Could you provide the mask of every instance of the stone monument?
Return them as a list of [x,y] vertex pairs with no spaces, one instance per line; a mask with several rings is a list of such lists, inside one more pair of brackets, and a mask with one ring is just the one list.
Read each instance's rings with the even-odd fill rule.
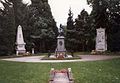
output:
[[65,57],[66,55],[66,51],[64,41],[64,36],[58,36],[57,39],[57,47],[55,52],[56,56],[56,57],[61,56]]
[[33,47],[32,50],[32,54],[35,54],[34,49]]
[[54,68],[51,68],[50,75],[49,83],[74,83],[74,80],[73,75],[71,69],[72,68],[58,70],[54,70]]
[[107,43],[106,38],[105,29],[104,28],[100,28],[98,29],[97,30],[96,43],[96,51],[101,52],[103,52],[107,50]]
[[19,25],[17,29],[17,33],[16,44],[16,55],[27,53],[26,52],[25,46],[26,44],[24,41],[22,29],[23,28]]
[[60,58],[64,57],[62,58],[66,57],[66,52],[64,38],[65,40],[64,36],[63,27],[60,23],[59,34],[59,36],[57,38],[57,47],[55,53],[56,57],[62,57]]
[[35,54],[35,48],[34,50],[35,45],[36,44],[32,43],[32,54]]

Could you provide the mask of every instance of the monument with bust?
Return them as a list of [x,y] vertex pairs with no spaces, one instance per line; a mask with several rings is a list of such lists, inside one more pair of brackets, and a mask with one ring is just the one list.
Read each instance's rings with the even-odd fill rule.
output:
[[61,58],[61,59],[66,57],[66,51],[64,39],[65,39],[64,35],[63,28],[62,24],[60,24],[59,32],[59,36],[57,38],[57,47],[55,51],[55,55],[57,58]]

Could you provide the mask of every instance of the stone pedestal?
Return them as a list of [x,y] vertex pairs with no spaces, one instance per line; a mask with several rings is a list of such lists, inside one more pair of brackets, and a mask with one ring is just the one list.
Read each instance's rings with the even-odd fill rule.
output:
[[17,31],[16,46],[16,55],[27,53],[26,52],[25,46],[26,44],[24,41],[22,29],[22,28],[19,24]]
[[74,80],[73,75],[71,69],[72,68],[58,70],[54,70],[54,68],[51,68],[50,75],[49,83],[74,83]]
[[56,57],[66,57],[66,51],[64,41],[64,36],[58,36],[57,39],[57,47],[55,53]]
[[97,29],[96,43],[96,51],[103,52],[107,50],[107,43],[106,39],[105,30],[104,28],[101,28]]

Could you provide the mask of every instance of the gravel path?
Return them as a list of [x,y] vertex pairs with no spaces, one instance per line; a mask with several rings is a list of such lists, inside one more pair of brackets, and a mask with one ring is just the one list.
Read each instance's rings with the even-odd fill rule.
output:
[[82,58],[81,59],[73,60],[40,60],[45,56],[34,56],[24,57],[14,58],[0,59],[3,60],[10,61],[23,62],[37,62],[46,63],[50,63],[63,62],[73,62],[86,61],[93,61],[102,60],[106,60],[116,58],[120,58],[120,56],[112,56],[98,55],[78,55]]

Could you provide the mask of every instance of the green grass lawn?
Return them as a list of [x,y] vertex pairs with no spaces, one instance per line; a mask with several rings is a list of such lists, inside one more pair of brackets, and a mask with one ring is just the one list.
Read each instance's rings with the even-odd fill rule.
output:
[[49,76],[49,72],[52,67],[54,67],[56,69],[60,69],[67,68],[71,67],[73,72],[73,76],[75,79],[75,83],[120,83],[120,59],[115,59],[111,60],[103,61],[83,62],[65,63],[29,63],[15,62],[1,61],[0,59],[0,83],[48,83]]

